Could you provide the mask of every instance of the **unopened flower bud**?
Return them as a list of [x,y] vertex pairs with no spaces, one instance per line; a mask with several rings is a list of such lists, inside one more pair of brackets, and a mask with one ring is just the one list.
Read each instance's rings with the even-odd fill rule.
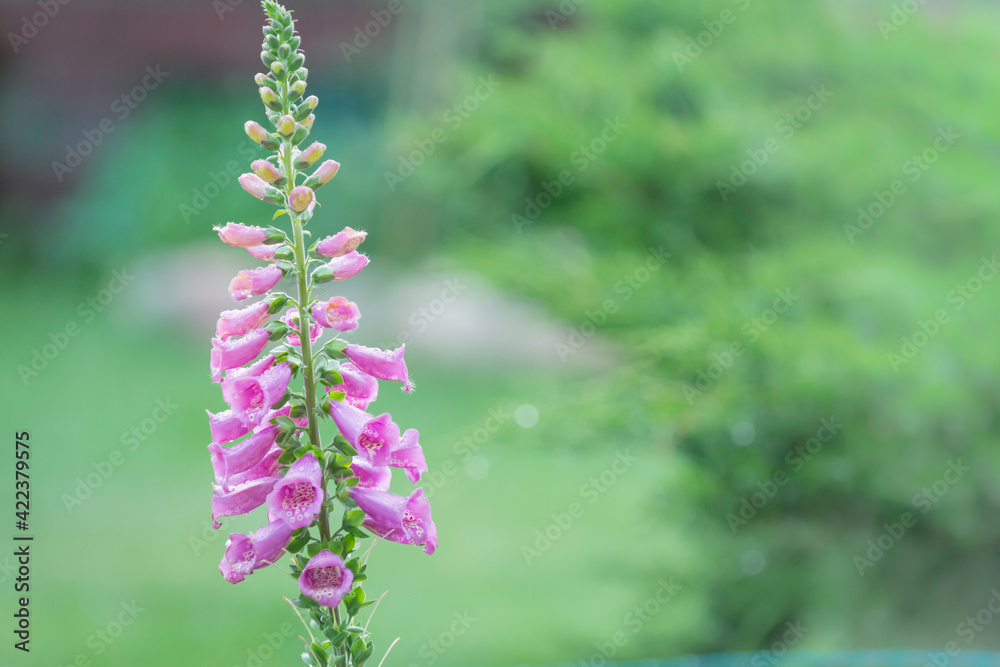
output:
[[277,84],[265,74],[259,72],[255,77],[255,81],[258,86],[271,88],[275,89]]
[[311,131],[313,124],[315,120],[315,114],[310,114],[307,118],[302,121],[301,124]]
[[251,168],[256,175],[269,184],[275,184],[285,180],[280,171],[276,166],[266,159],[260,159],[251,163]]
[[258,123],[254,121],[247,121],[245,125],[245,132],[252,140],[269,150],[276,150],[279,144],[275,138],[269,133]]
[[314,193],[312,189],[304,186],[296,186],[291,192],[289,196],[289,205],[294,212],[300,212],[305,211],[314,200]]
[[307,107],[311,110],[316,108],[318,104],[318,96],[312,95],[308,97],[303,101],[303,106]]
[[302,96],[306,89],[306,82],[301,80],[293,84],[290,88],[290,94],[292,100],[296,99]]
[[279,134],[285,137],[289,137],[294,133],[296,126],[295,120],[291,116],[286,114],[280,117],[276,123]]
[[242,186],[248,193],[257,198],[272,203],[280,203],[280,191],[270,185],[254,173],[248,173],[240,176],[238,180]]
[[282,105],[275,92],[275,91],[267,87],[260,87],[259,91],[262,102],[269,108],[276,111],[281,110]]
[[325,145],[319,142],[314,142],[300,153],[295,161],[296,168],[302,169],[310,166],[320,159],[326,149]]
[[304,185],[317,189],[332,179],[337,173],[341,164],[334,160],[327,160],[318,167],[315,172],[306,179]]
[[279,81],[283,81],[287,76],[287,71],[284,65],[279,61],[274,61],[270,66],[272,73],[276,76]]

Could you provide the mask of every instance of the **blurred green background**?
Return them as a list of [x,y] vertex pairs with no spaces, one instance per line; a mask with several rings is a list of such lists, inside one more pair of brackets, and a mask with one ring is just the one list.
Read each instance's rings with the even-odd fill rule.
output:
[[[372,621],[378,658],[398,634],[386,667],[579,663],[762,649],[769,667],[788,649],[1000,647],[990,605],[1000,584],[998,407],[1000,356],[992,325],[1000,302],[997,164],[1000,154],[999,7],[986,1],[574,0],[311,2],[290,2],[299,19],[319,112],[313,134],[343,166],[310,227],[320,236],[348,225],[368,230],[369,269],[341,289],[364,313],[354,340],[383,347],[403,341],[418,391],[407,397],[384,385],[379,406],[421,433],[440,548],[432,557],[389,542],[374,548],[368,590],[389,592]],[[0,246],[5,453],[12,461],[14,432],[32,433],[33,651],[28,659],[11,648],[12,557],[0,555],[1,665],[297,665],[301,626],[283,599],[295,585],[274,567],[232,587],[216,571],[226,534],[210,530],[207,410],[224,405],[206,367],[214,319],[228,303],[227,282],[250,258],[218,243],[211,226],[231,220],[264,225],[271,212],[233,182],[255,155],[241,129],[245,119],[263,119],[254,84],[262,13],[251,0],[124,3],[7,2],[0,10],[5,43],[0,53]],[[13,532],[13,479],[3,475],[3,504]],[[231,525],[253,529],[258,515]]]

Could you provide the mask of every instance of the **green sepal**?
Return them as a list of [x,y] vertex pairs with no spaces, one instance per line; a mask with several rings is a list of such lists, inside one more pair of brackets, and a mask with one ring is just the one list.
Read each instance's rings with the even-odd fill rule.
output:
[[297,124],[296,128],[291,138],[291,142],[293,146],[297,146],[303,142],[309,134],[309,129],[303,125]]
[[347,341],[342,339],[333,339],[324,346],[323,351],[331,358],[339,358],[344,356],[343,351],[347,344]]
[[275,314],[281,310],[289,303],[290,299],[286,295],[282,294],[274,297],[269,307],[267,312],[272,315]]
[[317,284],[320,284],[333,281],[335,276],[333,269],[326,265],[323,265],[314,270],[312,274],[312,281]]
[[333,439],[332,446],[347,456],[354,457],[352,456],[357,456],[358,452],[347,440],[343,435],[339,434]]

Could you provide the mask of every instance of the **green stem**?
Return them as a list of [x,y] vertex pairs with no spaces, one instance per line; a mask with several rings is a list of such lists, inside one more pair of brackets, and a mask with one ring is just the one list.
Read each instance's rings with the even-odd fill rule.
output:
[[[292,222],[294,237],[294,252],[297,275],[298,291],[297,307],[299,315],[299,337],[302,351],[305,403],[308,422],[307,427],[311,443],[318,448],[323,448],[320,438],[317,414],[316,392],[308,305],[311,299],[309,280],[307,274],[309,263],[304,241],[303,224],[299,216],[289,206],[286,211]],[[324,493],[324,499],[318,519],[320,538],[323,542],[328,542],[331,538],[326,474],[324,469],[321,479],[321,487]],[[290,197],[291,191],[295,186],[297,174],[292,163],[292,140],[285,138],[283,142],[283,159],[287,179],[286,188],[286,195]],[[283,93],[283,113],[287,114],[289,110],[288,94],[289,94],[287,79],[282,85]],[[329,608],[339,628],[340,622],[339,608]]]

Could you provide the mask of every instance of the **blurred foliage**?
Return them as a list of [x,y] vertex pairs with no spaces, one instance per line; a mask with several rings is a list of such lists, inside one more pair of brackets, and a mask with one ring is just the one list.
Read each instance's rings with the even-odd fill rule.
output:
[[[545,306],[567,323],[560,354],[572,363],[599,337],[614,344],[616,370],[566,382],[550,400],[564,418],[539,429],[536,445],[677,451],[676,475],[636,511],[660,517],[662,529],[684,541],[687,559],[664,558],[660,572],[672,570],[696,602],[672,616],[685,630],[652,634],[626,651],[635,656],[768,647],[794,619],[807,619],[817,645],[944,644],[955,624],[995,584],[1000,532],[991,521],[998,508],[996,415],[1000,358],[986,335],[1000,299],[989,262],[976,274],[1000,244],[995,191],[1000,85],[991,68],[997,10],[973,4],[954,12],[926,8],[883,37],[878,21],[891,17],[891,4],[619,1],[491,4],[480,57],[461,71],[449,106],[490,76],[501,83],[456,128],[437,116],[398,119],[386,161],[389,172],[437,127],[448,136],[385,204],[394,214],[436,207],[435,221],[454,241],[456,261]],[[907,511],[917,522],[870,568],[854,560]],[[905,189],[867,229],[847,228],[898,178]],[[772,152],[734,192],[718,186],[766,144]],[[922,167],[915,162],[948,127],[959,137]],[[971,468],[954,484],[931,486],[958,460]],[[598,153],[603,129],[616,118],[626,127]],[[916,357],[899,359],[904,338],[915,342]],[[739,520],[743,500],[763,503]],[[838,426],[832,440],[822,428],[824,419]],[[943,309],[948,321],[935,327],[932,320]],[[671,255],[662,265],[656,247]]]

